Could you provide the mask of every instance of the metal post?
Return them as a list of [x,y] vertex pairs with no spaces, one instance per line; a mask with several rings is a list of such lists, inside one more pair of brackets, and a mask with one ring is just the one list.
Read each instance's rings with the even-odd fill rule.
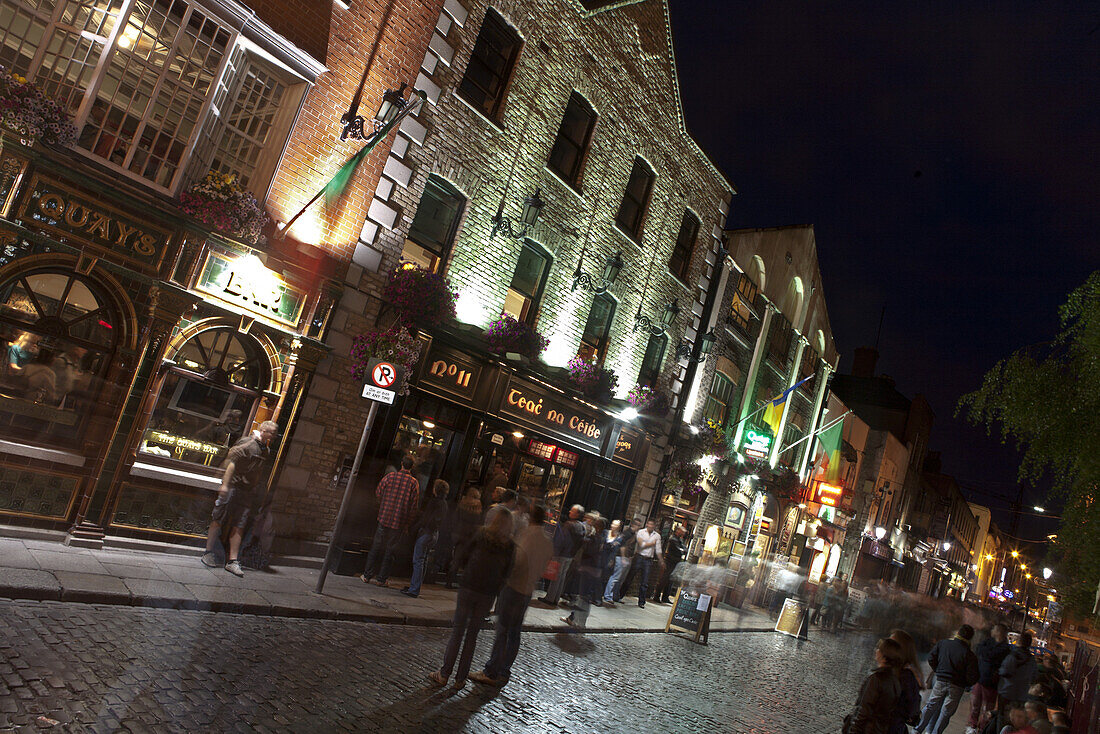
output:
[[368,437],[378,412],[379,402],[372,401],[363,429],[361,437],[351,471],[348,478],[339,511],[337,515],[324,561],[320,571],[318,580],[315,590],[316,594],[321,594],[334,556],[337,535],[343,524],[356,478],[360,468],[365,451]]

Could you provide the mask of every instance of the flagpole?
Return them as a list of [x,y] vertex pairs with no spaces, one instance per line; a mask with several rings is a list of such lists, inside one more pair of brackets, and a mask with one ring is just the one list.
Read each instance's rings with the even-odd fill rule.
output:
[[834,426],[845,418],[845,417],[853,411],[849,410],[843,414],[825,426],[824,426],[813,433],[797,441],[782,449],[779,453],[779,455],[807,440],[815,437]]
[[731,430],[735,429],[742,423],[754,417],[763,411],[777,400],[784,398],[811,378],[807,377],[797,383],[784,391],[774,398],[768,400],[761,405],[758,409],[744,417],[735,423],[725,428],[725,432],[729,435]]
[[[364,146],[343,165],[346,165],[357,157],[360,161],[406,117],[426,99],[426,94],[418,89],[413,92],[419,96],[419,100],[411,100],[392,121],[375,132]],[[284,239],[288,231],[299,218],[319,199],[325,194],[332,182],[331,180],[316,193],[276,234],[277,239]]]

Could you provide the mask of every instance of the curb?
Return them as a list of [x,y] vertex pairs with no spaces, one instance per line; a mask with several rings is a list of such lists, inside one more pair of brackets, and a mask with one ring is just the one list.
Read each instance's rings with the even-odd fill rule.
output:
[[[383,615],[324,609],[307,609],[274,605],[146,596],[141,596],[55,588],[0,587],[0,598],[15,601],[49,601],[112,606],[122,606],[252,615],[282,618],[327,620],[435,628],[450,628],[451,622],[447,619],[401,615]],[[622,627],[593,628],[585,630],[585,634],[659,634],[665,631],[662,626],[650,628]],[[521,631],[539,633],[559,633],[569,631],[563,625],[525,624]],[[734,629],[711,629],[711,633],[771,632],[772,628],[747,627]],[[487,622],[484,628],[491,628],[493,623]]]

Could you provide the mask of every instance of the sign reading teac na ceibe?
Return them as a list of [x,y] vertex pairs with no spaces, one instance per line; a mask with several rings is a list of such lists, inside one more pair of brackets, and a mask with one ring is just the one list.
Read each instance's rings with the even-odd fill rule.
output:
[[402,377],[402,369],[391,362],[377,358],[373,358],[369,361],[366,373],[367,377],[363,387],[362,397],[375,401],[390,404],[394,402],[397,387]]

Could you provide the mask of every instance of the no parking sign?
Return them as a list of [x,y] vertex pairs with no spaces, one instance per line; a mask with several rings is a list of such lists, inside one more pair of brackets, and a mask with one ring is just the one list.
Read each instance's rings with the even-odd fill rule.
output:
[[373,358],[368,362],[367,379],[362,390],[362,397],[379,402],[390,404],[394,402],[396,391],[396,386],[402,377],[402,369],[390,362],[377,358]]

